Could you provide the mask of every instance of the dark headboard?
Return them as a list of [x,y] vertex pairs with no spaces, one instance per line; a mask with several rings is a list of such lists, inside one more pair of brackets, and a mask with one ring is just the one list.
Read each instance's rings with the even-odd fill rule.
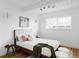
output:
[[14,44],[16,47],[16,41],[15,36],[16,30],[14,30]]

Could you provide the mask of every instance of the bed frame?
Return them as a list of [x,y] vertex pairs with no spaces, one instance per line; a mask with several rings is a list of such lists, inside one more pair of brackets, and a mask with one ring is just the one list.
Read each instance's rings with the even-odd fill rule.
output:
[[[30,50],[17,45],[16,42],[15,36],[16,32],[16,30],[14,30],[14,41],[15,51],[19,50],[18,49],[25,52],[29,54],[32,54],[33,51]],[[41,55],[41,57],[46,58],[50,58],[46,56],[44,56],[46,55]],[[57,48],[56,52],[58,50]]]

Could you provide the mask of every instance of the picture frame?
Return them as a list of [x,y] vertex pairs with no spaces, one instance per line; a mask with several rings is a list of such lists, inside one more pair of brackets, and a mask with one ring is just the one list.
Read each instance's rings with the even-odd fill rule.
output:
[[21,16],[19,16],[19,27],[29,27],[29,18]]

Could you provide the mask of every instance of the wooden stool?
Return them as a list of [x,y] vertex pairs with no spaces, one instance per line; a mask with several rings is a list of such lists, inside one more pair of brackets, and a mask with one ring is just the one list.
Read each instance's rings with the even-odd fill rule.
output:
[[5,48],[7,48],[7,54],[11,53],[10,52],[10,50],[8,49],[12,48],[13,53],[15,53],[14,46],[15,45],[10,44],[12,45],[6,45]]

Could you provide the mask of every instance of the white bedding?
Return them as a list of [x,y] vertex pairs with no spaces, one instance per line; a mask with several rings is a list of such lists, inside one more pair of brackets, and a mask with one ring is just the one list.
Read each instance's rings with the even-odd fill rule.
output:
[[[29,41],[23,41],[25,42],[18,41],[17,44],[18,45],[24,48],[26,48],[33,51],[33,46],[39,43],[45,43],[50,45],[54,47],[54,50],[56,50],[60,44],[60,42],[56,40],[51,40],[38,38],[34,38],[33,40]],[[46,56],[50,56],[51,54],[50,50],[49,49],[44,47],[42,50],[42,54]]]

